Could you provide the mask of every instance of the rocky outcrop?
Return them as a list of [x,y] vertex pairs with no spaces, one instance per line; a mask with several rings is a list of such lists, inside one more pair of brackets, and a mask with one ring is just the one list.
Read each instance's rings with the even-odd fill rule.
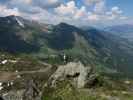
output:
[[37,85],[33,80],[29,80],[31,81],[28,81],[26,88],[25,92],[24,90],[23,99],[21,100],[41,100],[41,98],[40,93],[41,93],[37,86]]
[[29,80],[26,84],[26,85],[25,89],[21,90],[13,91],[13,90],[8,92],[4,94],[2,94],[1,98],[3,98],[3,100],[41,100],[41,92],[38,88],[38,87],[34,81],[33,80]]
[[57,70],[50,78],[48,82],[49,85],[53,87],[56,87],[57,82],[65,80],[70,80],[70,81],[74,86],[78,88],[82,88],[86,86],[85,85],[88,83],[88,79],[92,71],[91,69],[93,68],[89,67],[85,67],[81,62],[75,63],[76,62],[71,62],[67,64],[62,66],[59,66]]
[[23,90],[19,90],[17,91],[10,91],[7,93],[3,94],[1,98],[3,98],[3,100],[22,100],[22,96],[24,91]]

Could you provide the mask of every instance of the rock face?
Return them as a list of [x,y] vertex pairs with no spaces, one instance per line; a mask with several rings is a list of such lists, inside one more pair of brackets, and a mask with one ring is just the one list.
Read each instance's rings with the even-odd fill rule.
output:
[[85,67],[81,62],[75,63],[76,62],[72,62],[68,63],[69,64],[63,66],[59,66],[57,70],[51,77],[49,81],[50,85],[53,87],[55,87],[57,82],[60,81],[62,81],[66,79],[68,80],[72,80],[70,82],[75,86],[78,88],[83,88],[87,83],[88,77],[91,72],[91,67]]
[[26,85],[26,89],[22,90],[12,91],[6,92],[8,93],[3,94],[1,98],[3,98],[3,100],[41,100],[41,93],[37,86],[33,80],[29,80]]
[[[18,91],[11,91],[5,94],[2,95],[4,96],[0,97],[4,99],[2,100],[22,100],[22,95],[24,91],[22,90]],[[0,98],[0,100],[1,100],[1,99]]]
[[26,87],[26,91],[25,89],[23,96],[23,100],[41,100],[40,95],[40,91],[37,86],[33,80],[30,80],[27,85]]

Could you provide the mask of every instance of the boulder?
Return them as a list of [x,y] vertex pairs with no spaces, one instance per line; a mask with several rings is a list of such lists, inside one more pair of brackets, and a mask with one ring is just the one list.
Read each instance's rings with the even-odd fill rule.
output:
[[93,68],[89,67],[85,67],[81,62],[75,63],[77,62],[71,62],[65,65],[59,66],[56,72],[50,77],[49,82],[48,82],[50,86],[55,87],[56,87],[57,82],[62,81],[68,79],[66,80],[70,80],[70,81],[75,87],[79,88],[83,88],[87,83],[89,76],[88,78],[89,74],[93,71],[91,69]]

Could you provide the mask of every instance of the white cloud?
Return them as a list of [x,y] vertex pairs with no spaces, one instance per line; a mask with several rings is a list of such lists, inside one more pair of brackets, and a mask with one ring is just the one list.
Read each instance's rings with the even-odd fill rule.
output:
[[63,4],[60,6],[56,8],[55,9],[55,13],[59,15],[60,16],[68,17],[70,19],[74,20],[83,19],[84,21],[85,17],[87,20],[88,13],[85,6],[83,6],[80,8],[77,7],[74,1],[71,1],[69,2],[65,5]]
[[123,12],[120,8],[116,6],[111,8],[111,10],[107,10],[106,7],[106,0],[83,0],[83,1],[87,6],[88,7],[92,6],[93,4],[94,7],[92,12],[91,13],[90,15],[89,13],[88,19],[90,20],[103,21],[104,20],[105,21],[109,20],[110,22],[110,20],[121,19],[127,19],[125,18],[127,17],[123,16]]
[[99,20],[99,16],[97,14],[89,13],[88,18],[88,20],[97,21]]
[[104,0],[100,0],[98,3],[97,1],[94,7],[94,12],[100,14],[104,14],[105,12],[106,7],[105,6],[105,1]]
[[32,2],[32,0],[12,0],[12,2],[19,2],[25,4],[31,4]]
[[124,19],[126,17],[122,16],[123,11],[121,10],[120,9],[120,8],[116,6],[117,7],[112,7],[111,11],[107,12],[106,13],[108,17],[108,19],[112,20],[115,19]]
[[105,12],[106,9],[105,2],[106,4],[105,0],[82,0],[87,7],[93,6],[94,7],[93,10],[95,13],[102,14]]
[[21,14],[17,8],[10,9],[3,5],[0,5],[0,13],[1,11],[0,16],[7,16],[12,15],[21,16]]
[[57,7],[61,4],[62,0],[42,0],[44,1],[40,0],[32,0],[32,1],[35,6],[39,6],[43,8],[53,8]]
[[106,22],[111,21],[116,19],[120,19],[123,20],[127,18],[124,16],[123,15],[123,11],[118,7],[117,6],[112,8],[109,10],[106,9],[106,0],[82,0],[84,3],[84,5],[78,6],[77,7],[76,0],[68,0],[68,2],[64,2],[64,0],[6,0],[7,3],[0,5],[0,9],[1,13],[0,16],[7,15],[18,15],[31,19],[37,20],[42,22],[57,23],[62,22],[66,22],[74,24],[81,23],[87,24],[91,22],[96,23]]
[[10,0],[8,3],[8,7],[11,8],[18,8],[23,14],[23,12],[26,13],[35,13],[39,11],[38,7],[34,6],[32,6],[32,0]]
[[40,0],[9,0],[7,4],[9,7],[13,8],[14,7],[19,9],[20,11],[30,13],[36,13],[40,12],[40,9],[45,9],[54,8],[60,5],[60,4],[62,0],[42,0],[44,1]]
[[85,3],[84,4],[89,6],[93,4],[98,3],[103,1],[105,0],[81,0]]
[[76,19],[78,19],[87,18],[88,14],[86,9],[83,5],[80,9],[78,9],[74,17]]
[[120,11],[120,8],[116,6],[117,7],[113,7],[111,11],[112,11],[113,14],[122,14],[123,13],[121,9]]
[[122,12],[118,7],[114,7],[110,10],[112,11],[106,11],[105,2],[105,0],[84,0],[90,4],[91,3],[95,3],[94,7],[92,12],[90,12],[86,10],[86,6],[83,6],[80,8],[77,7],[74,1],[70,1],[66,3],[68,4],[63,4],[56,8],[55,7],[55,12],[60,16],[67,17],[72,20],[77,19],[83,20],[85,21],[89,20],[88,21],[92,20],[95,21],[112,20],[113,20],[117,18],[123,18],[121,17],[125,18],[122,16]]
[[55,7],[55,12],[60,15],[64,15],[64,16],[68,15],[69,17],[74,15],[76,12],[77,8],[74,1],[71,1],[69,2],[65,5],[63,4],[60,6],[56,8]]
[[10,2],[15,3],[13,4],[17,3],[16,4],[28,5],[26,4],[30,5],[39,6],[43,8],[50,8],[48,7],[52,8],[57,7],[61,2],[61,0],[42,0],[44,1],[40,0],[10,0]]

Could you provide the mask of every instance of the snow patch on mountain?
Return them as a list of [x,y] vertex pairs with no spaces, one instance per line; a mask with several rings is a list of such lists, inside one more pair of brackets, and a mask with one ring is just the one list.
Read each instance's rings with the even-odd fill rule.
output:
[[16,20],[19,25],[24,28],[25,27],[23,23],[16,17],[15,18]]

